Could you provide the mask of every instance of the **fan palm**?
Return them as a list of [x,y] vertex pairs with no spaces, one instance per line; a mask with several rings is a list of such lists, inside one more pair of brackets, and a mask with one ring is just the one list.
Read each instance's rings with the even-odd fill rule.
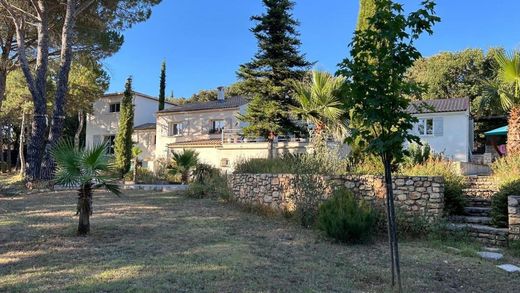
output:
[[508,125],[507,154],[520,154],[520,52],[507,53],[500,51],[495,54],[495,60],[498,66],[496,80],[488,82],[489,88],[484,94],[483,100],[480,104],[499,104],[505,111],[509,112]]
[[134,183],[136,183],[137,177],[137,173],[138,163],[139,159],[138,158],[141,153],[142,155],[142,151],[139,147],[135,146],[132,149],[133,166],[133,179]]
[[346,129],[345,118],[346,111],[343,109],[343,105],[339,98],[339,94],[345,81],[344,77],[335,77],[328,73],[316,70],[312,72],[312,82],[295,82],[294,86],[295,90],[295,94],[294,98],[298,105],[297,107],[292,107],[292,113],[298,117],[314,125],[314,135],[319,136],[325,134],[331,134],[338,138],[343,137]]
[[75,148],[73,143],[69,141],[61,141],[51,150],[51,154],[56,162],[57,166],[55,177],[56,184],[62,185],[66,187],[78,187],[78,194],[77,213],[79,216],[78,235],[87,235],[90,231],[90,217],[92,214],[92,191],[95,189],[103,188],[117,195],[121,193],[118,185],[112,183],[112,176],[109,175],[115,171],[106,153],[107,144],[101,144],[91,148],[79,149]]
[[197,165],[198,161],[198,154],[195,150],[187,149],[182,152],[172,152],[173,159],[174,165],[174,172],[177,172],[181,173],[181,179],[182,183],[186,184],[188,183],[191,169]]

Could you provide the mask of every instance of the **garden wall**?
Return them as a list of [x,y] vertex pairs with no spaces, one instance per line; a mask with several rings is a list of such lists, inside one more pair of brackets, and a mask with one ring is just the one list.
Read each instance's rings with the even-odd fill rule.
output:
[[509,196],[508,199],[508,212],[509,232],[509,240],[520,240],[520,196]]
[[[241,203],[267,206],[277,210],[293,210],[295,205],[295,198],[308,187],[300,175],[286,174],[230,174],[228,183],[234,199]],[[395,176],[393,180],[396,207],[405,213],[411,215],[424,216],[430,219],[442,216],[444,205],[444,177],[408,176]],[[329,176],[316,175],[311,177],[321,195],[321,201],[329,197],[335,187],[343,186],[353,191],[357,196],[380,206],[384,205],[386,191],[384,185],[384,180],[383,176],[361,175]]]

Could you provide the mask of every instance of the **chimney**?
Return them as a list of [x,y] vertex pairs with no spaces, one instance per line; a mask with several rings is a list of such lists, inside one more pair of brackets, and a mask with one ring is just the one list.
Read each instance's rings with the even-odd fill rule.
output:
[[218,93],[217,98],[218,101],[224,101],[225,99],[225,88],[222,86],[220,86],[216,89],[218,89]]

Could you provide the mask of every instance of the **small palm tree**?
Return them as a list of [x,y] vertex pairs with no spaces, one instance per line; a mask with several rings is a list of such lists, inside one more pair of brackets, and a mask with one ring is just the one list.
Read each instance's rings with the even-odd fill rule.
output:
[[73,143],[69,141],[61,141],[51,150],[51,154],[56,162],[57,166],[55,177],[56,184],[62,185],[68,187],[78,187],[78,194],[77,213],[79,216],[78,235],[87,235],[90,231],[90,215],[92,215],[92,191],[95,189],[103,188],[117,195],[122,194],[117,184],[112,183],[112,175],[115,170],[111,163],[109,163],[109,158],[106,153],[107,144],[101,144],[91,148],[79,149],[75,148]]
[[346,112],[343,108],[343,105],[339,97],[339,93],[343,87],[345,81],[345,77],[335,77],[326,72],[316,70],[312,72],[312,80],[310,83],[306,82],[296,82],[294,85],[296,93],[294,97],[299,106],[292,108],[292,113],[298,117],[303,119],[310,123],[314,124],[316,137],[325,134],[332,134],[338,138],[342,138],[346,131],[345,116]]
[[178,153],[176,152],[172,152],[173,160],[174,164],[173,173],[181,173],[181,179],[182,183],[187,184],[189,180],[190,174],[191,169],[197,165],[198,161],[198,153],[194,150],[188,149]]
[[142,151],[139,147],[135,146],[132,149],[133,166],[133,179],[134,183],[137,183],[137,177],[138,159],[139,155],[143,152]]
[[516,51],[508,54],[499,50],[495,56],[495,60],[498,66],[496,80],[488,82],[488,89],[484,94],[481,105],[492,104],[499,104],[504,110],[509,112],[508,124],[507,151],[508,154],[520,154],[520,52]]

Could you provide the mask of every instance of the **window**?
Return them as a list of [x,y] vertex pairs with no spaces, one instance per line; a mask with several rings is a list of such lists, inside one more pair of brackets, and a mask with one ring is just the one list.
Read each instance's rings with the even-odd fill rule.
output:
[[220,133],[222,133],[222,131],[225,127],[225,120],[214,120],[211,122],[212,124],[210,131],[211,134]]
[[108,143],[107,144],[107,154],[114,154],[114,147],[115,135],[109,135],[104,137],[104,142]]
[[156,145],[156,135],[153,135],[152,140],[152,145]]
[[419,135],[426,136],[430,136],[434,135],[434,122],[433,118],[420,118],[419,120],[418,127],[418,131]]
[[110,104],[110,112],[113,113],[120,112],[120,103],[112,103],[114,104]]
[[168,128],[168,136],[175,136],[182,135],[183,129],[183,125],[180,123],[169,123]]

